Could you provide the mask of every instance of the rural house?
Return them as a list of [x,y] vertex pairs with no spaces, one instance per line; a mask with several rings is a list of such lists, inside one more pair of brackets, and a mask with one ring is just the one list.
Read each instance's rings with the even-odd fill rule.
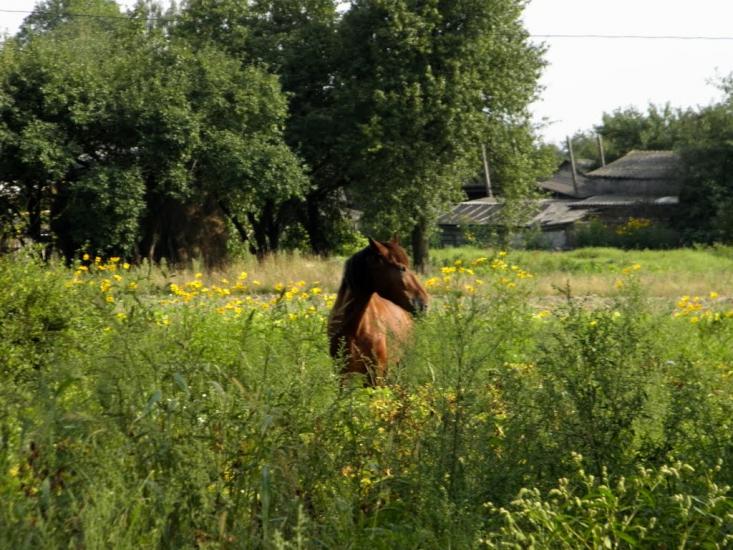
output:
[[[548,197],[526,202],[521,207],[528,215],[519,228],[537,230],[546,246],[553,248],[569,248],[574,246],[577,229],[594,218],[611,227],[620,225],[632,218],[667,224],[677,211],[681,186],[681,160],[673,151],[632,151],[606,166],[589,171],[589,161],[578,161],[574,169],[570,162],[563,163],[552,178],[538,184],[541,191],[547,193]],[[502,214],[505,208],[504,202],[498,198],[485,197],[463,202],[439,218],[442,244],[457,245],[465,242],[465,233],[486,230],[506,231],[507,225]]]

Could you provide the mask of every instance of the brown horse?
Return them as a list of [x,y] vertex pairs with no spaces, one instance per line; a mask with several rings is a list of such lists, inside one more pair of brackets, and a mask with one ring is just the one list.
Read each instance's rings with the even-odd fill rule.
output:
[[343,374],[356,373],[367,375],[367,384],[374,385],[382,383],[386,375],[388,361],[394,363],[399,359],[401,349],[409,335],[412,325],[412,316],[426,309],[428,301],[427,293],[409,267],[408,257],[395,238],[388,242],[380,242],[370,238],[368,246],[347,260],[340,288],[328,321],[328,331],[331,357],[344,359]]

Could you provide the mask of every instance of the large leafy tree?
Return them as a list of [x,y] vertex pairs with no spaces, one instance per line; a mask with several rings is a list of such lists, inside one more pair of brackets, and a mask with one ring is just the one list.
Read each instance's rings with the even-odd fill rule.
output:
[[733,90],[729,80],[722,84],[728,96],[720,103],[687,114],[685,128],[676,147],[681,153],[685,168],[683,187],[680,196],[680,202],[684,207],[678,221],[680,227],[688,242],[709,243],[719,242],[728,243],[733,242]]
[[341,190],[345,184],[345,166],[349,161],[341,152],[339,145],[343,132],[340,126],[347,124],[336,101],[334,76],[341,59],[337,33],[339,17],[335,0],[260,0],[244,3],[233,0],[189,0],[183,6],[182,17],[174,32],[199,47],[213,43],[239,59],[251,60],[277,76],[288,98],[288,116],[284,129],[284,136],[289,146],[306,164],[312,184],[304,197],[294,197],[285,201],[271,200],[264,204],[260,216],[251,215],[248,220],[255,233],[265,233],[275,240],[287,225],[300,224],[307,233],[312,249],[319,253],[328,252],[337,242],[344,220],[344,211]]
[[[60,248],[68,255],[85,244],[95,250],[183,260],[193,254],[210,254],[215,242],[221,250],[226,231],[220,220],[222,210],[235,219],[262,211],[262,203],[270,198],[279,201],[304,193],[306,182],[299,162],[284,142],[281,130],[288,106],[276,78],[255,67],[247,66],[211,45],[195,49],[144,19],[106,18],[65,18],[56,11],[53,19],[27,25],[20,39],[3,48],[0,161],[5,179],[23,189],[16,197],[19,211],[28,212],[27,234],[34,239],[41,239],[42,213],[50,212],[50,224]],[[53,3],[72,13],[80,8],[71,0]],[[262,251],[262,239],[253,239],[253,249]],[[82,1],[86,13],[93,13],[89,0]],[[98,8],[106,10],[110,3],[100,0]]]
[[[351,120],[349,176],[369,224],[388,230],[409,231],[416,265],[421,267],[426,258],[428,232],[438,215],[460,196],[461,184],[476,173],[481,143],[487,142],[496,162],[527,155],[533,141],[515,140],[515,149],[502,151],[501,144],[490,141],[502,135],[504,126],[527,131],[527,105],[535,96],[542,60],[542,49],[530,44],[520,18],[524,2],[513,0],[456,0],[450,3],[437,0],[356,0],[343,20],[343,50],[346,55],[339,75],[340,99],[347,104]],[[506,189],[513,187],[510,179],[506,180]],[[531,179],[532,170],[523,172]]]

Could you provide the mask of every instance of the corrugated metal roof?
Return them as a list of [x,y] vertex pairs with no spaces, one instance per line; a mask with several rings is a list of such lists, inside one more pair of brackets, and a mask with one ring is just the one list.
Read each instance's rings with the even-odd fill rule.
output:
[[441,216],[438,221],[439,224],[450,225],[455,225],[474,224],[481,225],[486,224],[503,208],[503,204],[498,202],[496,199],[487,197],[470,201],[466,201],[458,204],[448,213]]
[[605,166],[588,173],[587,176],[593,178],[597,177],[606,178],[639,179],[679,179],[681,160],[678,154],[673,151],[645,151],[633,150],[615,161]]
[[[438,221],[439,225],[487,225],[493,223],[499,224],[503,222],[498,216],[504,204],[494,199],[485,198],[464,202],[456,205],[451,212],[440,217]],[[561,226],[573,223],[584,218],[590,210],[571,208],[574,201],[546,199],[541,199],[534,201],[529,201],[528,208],[535,208],[538,212],[528,221],[523,225],[528,226],[540,225],[542,227]]]

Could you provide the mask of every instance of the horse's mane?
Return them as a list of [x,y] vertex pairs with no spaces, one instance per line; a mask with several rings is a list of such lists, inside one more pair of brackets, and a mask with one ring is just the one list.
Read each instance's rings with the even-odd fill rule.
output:
[[346,261],[343,276],[329,320],[329,335],[334,336],[340,333],[357,319],[360,312],[351,307],[358,294],[367,293],[372,287],[371,276],[367,267],[367,260],[372,253],[370,247],[366,247],[353,255]]
[[370,291],[373,287],[370,273],[367,267],[367,259],[374,253],[369,246],[352,255],[345,264],[341,287],[339,293],[343,290],[349,289],[353,292]]

